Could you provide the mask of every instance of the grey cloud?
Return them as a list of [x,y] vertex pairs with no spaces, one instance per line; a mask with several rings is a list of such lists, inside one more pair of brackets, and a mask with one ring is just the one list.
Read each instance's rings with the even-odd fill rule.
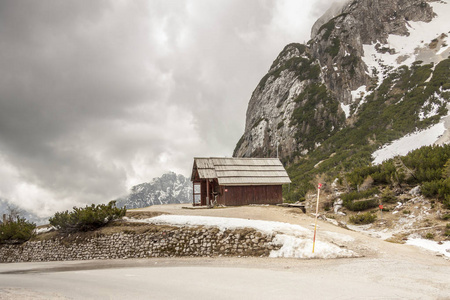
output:
[[[230,155],[243,130],[247,103],[254,88],[286,43],[305,40],[309,34],[309,24],[293,36],[284,37],[275,25],[277,1],[236,1],[176,0],[166,1],[10,1],[0,2],[0,158],[8,164],[8,168],[0,166],[0,173],[12,177],[0,184],[0,197],[32,205],[35,210],[47,211],[82,203],[97,203],[121,195],[131,183],[148,180],[170,169],[189,174],[192,157],[198,155]],[[39,190],[31,201],[22,198],[34,187]],[[314,1],[305,0],[305,6],[311,6]],[[27,189],[21,190],[21,183],[27,183]],[[304,23],[311,24],[315,15]],[[325,2],[315,5],[321,9]]]

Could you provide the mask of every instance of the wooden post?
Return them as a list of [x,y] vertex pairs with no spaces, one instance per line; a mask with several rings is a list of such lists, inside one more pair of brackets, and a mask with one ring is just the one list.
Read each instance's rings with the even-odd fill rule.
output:
[[318,215],[319,204],[319,200],[320,190],[322,185],[320,182],[318,185],[317,199],[316,206],[316,211],[315,224],[314,229],[313,246],[312,253],[314,253],[315,244],[316,232],[317,221]]
[[209,187],[210,189],[210,184],[209,179],[207,179],[206,184],[207,184],[206,187],[207,191],[206,200],[206,205],[209,206],[210,206],[210,192]]

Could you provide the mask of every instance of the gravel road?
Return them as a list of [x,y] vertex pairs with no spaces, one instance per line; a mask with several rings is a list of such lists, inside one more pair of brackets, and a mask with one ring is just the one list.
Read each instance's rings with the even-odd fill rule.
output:
[[[363,257],[350,259],[308,260],[277,258],[227,258],[223,257],[207,258],[186,258],[117,260],[0,264],[0,299],[205,299],[450,299],[450,261],[424,250],[411,246],[391,243],[320,221],[318,235],[320,240],[320,231],[325,230],[350,235],[356,240],[349,248],[359,252]],[[200,215],[281,221],[309,227],[314,223],[314,219],[298,210],[269,206],[262,206],[200,210],[182,209],[182,205],[154,206],[141,211],[156,211],[174,214]]]

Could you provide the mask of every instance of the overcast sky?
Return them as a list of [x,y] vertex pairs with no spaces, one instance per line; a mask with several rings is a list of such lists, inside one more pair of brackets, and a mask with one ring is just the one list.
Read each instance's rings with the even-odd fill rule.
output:
[[75,206],[104,202],[124,195],[131,186],[148,181],[170,170],[189,177],[194,156],[230,156],[244,129],[246,108],[252,92],[286,43],[308,41],[312,24],[332,3],[328,0],[230,0],[66,1],[43,1],[1,0],[0,5],[0,197],[43,216]]

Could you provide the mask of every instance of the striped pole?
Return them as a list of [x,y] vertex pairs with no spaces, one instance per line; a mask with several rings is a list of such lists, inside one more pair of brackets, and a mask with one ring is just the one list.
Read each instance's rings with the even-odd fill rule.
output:
[[319,202],[320,188],[321,190],[322,185],[320,182],[318,185],[317,199],[316,206],[316,211],[315,224],[314,229],[313,246],[312,253],[314,253],[315,245],[316,234],[317,220],[318,216]]

